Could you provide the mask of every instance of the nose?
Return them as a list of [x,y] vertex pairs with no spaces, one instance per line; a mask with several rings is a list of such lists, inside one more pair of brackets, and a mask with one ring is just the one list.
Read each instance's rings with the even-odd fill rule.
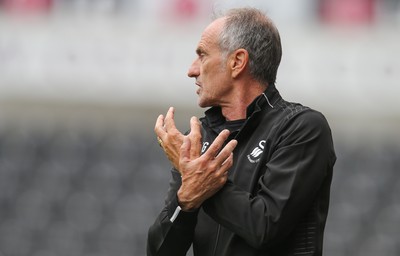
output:
[[194,60],[188,71],[188,76],[192,78],[195,78],[199,76],[200,74],[199,59],[197,58],[198,59]]

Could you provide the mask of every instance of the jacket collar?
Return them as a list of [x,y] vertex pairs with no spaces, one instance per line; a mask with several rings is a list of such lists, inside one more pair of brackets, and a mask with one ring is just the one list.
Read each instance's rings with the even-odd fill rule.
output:
[[247,107],[246,117],[247,119],[254,114],[266,108],[273,108],[280,96],[278,91],[274,85],[270,86],[268,86],[268,87],[263,93],[256,97],[252,103]]
[[[280,99],[280,95],[278,91],[274,85],[273,85],[267,88],[263,93],[256,97],[253,101],[247,108],[246,115],[246,119],[265,108],[273,108],[275,103]],[[225,117],[222,115],[222,111],[219,106],[215,106],[208,109],[205,113],[205,117],[201,119],[202,122],[206,122],[209,127],[214,127],[219,126],[225,123],[226,121]]]

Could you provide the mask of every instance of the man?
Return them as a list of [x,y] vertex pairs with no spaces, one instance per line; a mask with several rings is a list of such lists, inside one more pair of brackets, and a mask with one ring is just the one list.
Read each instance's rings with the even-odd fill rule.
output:
[[258,10],[250,8],[232,9],[226,15],[215,20],[204,30],[196,50],[197,56],[187,74],[196,80],[199,107],[209,107],[201,121],[194,117],[190,120],[190,132],[185,136],[176,129],[174,121],[174,109],[170,108],[165,117],[161,114],[156,121],[155,130],[160,144],[173,166],[169,189],[163,210],[149,229],[147,251],[148,255],[185,255],[192,244],[194,255],[206,256],[287,255],[322,255],[323,234],[328,210],[330,187],[335,156],[330,129],[326,120],[320,113],[302,105],[284,101],[275,87],[276,74],[281,58],[281,46],[279,34],[271,20]]

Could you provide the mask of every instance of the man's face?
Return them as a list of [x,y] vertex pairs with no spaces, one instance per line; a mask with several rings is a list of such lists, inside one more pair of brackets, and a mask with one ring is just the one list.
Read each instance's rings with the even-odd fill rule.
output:
[[192,64],[188,72],[188,76],[196,79],[196,85],[199,87],[197,91],[198,97],[199,95],[198,103],[200,107],[220,106],[223,105],[225,101],[228,101],[228,97],[231,90],[230,81],[230,77],[227,65],[223,58],[219,45],[219,35],[222,29],[224,19],[221,18],[216,20],[205,29],[198,44],[196,51],[197,57]]

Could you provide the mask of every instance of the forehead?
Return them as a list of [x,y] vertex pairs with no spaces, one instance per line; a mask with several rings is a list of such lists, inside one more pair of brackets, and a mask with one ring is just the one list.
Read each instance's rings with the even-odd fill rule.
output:
[[208,47],[212,47],[218,45],[218,41],[219,35],[223,27],[225,20],[224,18],[219,18],[214,21],[209,25],[206,27],[201,36],[198,47],[201,48]]

